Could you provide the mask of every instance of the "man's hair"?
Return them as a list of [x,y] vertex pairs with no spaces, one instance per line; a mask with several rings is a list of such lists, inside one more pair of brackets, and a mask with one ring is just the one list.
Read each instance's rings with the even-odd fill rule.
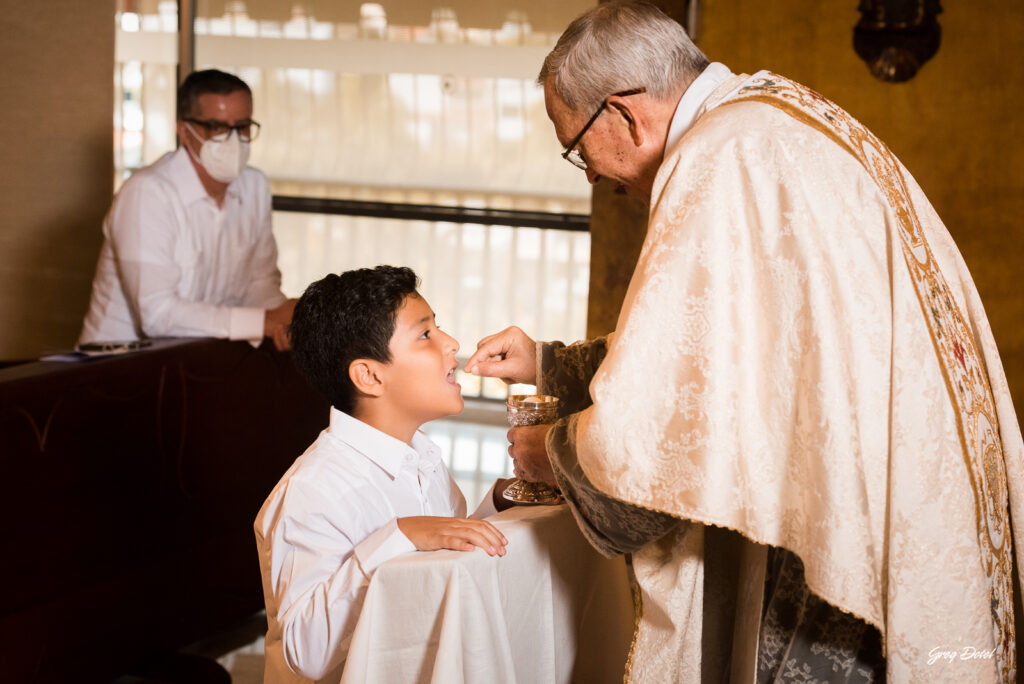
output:
[[292,346],[296,363],[309,382],[325,396],[335,408],[350,414],[354,411],[357,392],[349,376],[349,366],[354,360],[364,358],[386,363],[391,363],[389,344],[394,331],[398,311],[407,296],[417,296],[418,277],[410,268],[382,265],[371,269],[365,268],[329,275],[309,285],[296,304],[290,328]]
[[614,93],[642,87],[657,100],[680,95],[709,63],[707,57],[693,43],[680,24],[649,3],[632,0],[625,0],[601,4],[581,15],[569,25],[545,59],[538,77],[541,86],[553,75],[555,91],[571,110],[589,112],[596,109],[606,98]]
[[206,94],[227,95],[237,91],[243,91],[252,97],[251,89],[244,81],[234,75],[214,69],[209,69],[190,73],[179,87],[177,97],[177,119],[180,121],[197,115],[199,111],[199,96]]

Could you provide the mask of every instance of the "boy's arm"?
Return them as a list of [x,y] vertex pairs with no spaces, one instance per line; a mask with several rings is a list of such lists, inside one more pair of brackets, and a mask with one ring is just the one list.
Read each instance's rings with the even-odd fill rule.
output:
[[277,604],[276,617],[286,664],[295,672],[311,679],[319,679],[344,662],[370,578],[380,564],[400,554],[413,551],[415,547],[398,528],[395,518],[356,544],[327,521],[318,519],[308,521],[289,518],[278,521],[265,543],[270,543],[270,589]]
[[276,553],[272,557],[273,592],[279,603],[277,615],[285,661],[292,670],[311,679],[322,678],[345,660],[370,579],[377,568],[388,560],[409,551],[442,549],[469,550],[479,546],[492,555],[504,555],[507,541],[495,527],[486,521],[444,517],[418,516],[393,519],[357,544],[353,544],[335,528],[322,528],[293,519],[279,522],[273,541]]

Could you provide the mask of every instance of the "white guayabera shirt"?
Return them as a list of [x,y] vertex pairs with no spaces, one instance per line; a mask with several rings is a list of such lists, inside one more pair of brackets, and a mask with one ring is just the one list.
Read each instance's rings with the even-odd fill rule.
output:
[[211,337],[257,341],[263,338],[264,311],[283,302],[276,244],[271,229],[271,197],[265,175],[249,166],[228,186],[222,207],[218,207],[203,187],[184,146],[131,175],[117,195],[103,224],[104,241],[97,265],[89,308],[79,342],[134,340],[143,337]]

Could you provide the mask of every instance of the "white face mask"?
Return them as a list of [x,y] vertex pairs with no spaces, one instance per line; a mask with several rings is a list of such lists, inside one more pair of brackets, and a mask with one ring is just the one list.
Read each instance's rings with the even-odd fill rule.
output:
[[[197,161],[209,174],[213,178],[222,183],[230,183],[238,176],[245,167],[249,157],[250,143],[241,141],[237,131],[232,131],[225,141],[203,140],[201,145],[199,157]],[[185,124],[197,139],[202,140],[196,133],[189,123]]]

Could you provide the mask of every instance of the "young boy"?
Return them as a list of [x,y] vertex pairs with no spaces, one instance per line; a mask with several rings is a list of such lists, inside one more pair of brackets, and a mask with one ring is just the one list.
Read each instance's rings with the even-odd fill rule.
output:
[[[464,402],[455,379],[457,342],[437,327],[432,310],[416,290],[417,276],[408,268],[381,266],[328,276],[310,285],[296,305],[290,330],[296,363],[305,375],[331,402],[330,425],[284,475],[265,502],[255,522],[268,623],[265,682],[339,681],[369,579],[382,562],[408,551],[446,549],[469,551],[479,547],[491,555],[504,556],[507,539],[488,521],[465,518],[466,502],[442,461],[438,448],[418,429],[424,422],[460,412]],[[495,511],[491,494],[473,517],[482,517]]]

